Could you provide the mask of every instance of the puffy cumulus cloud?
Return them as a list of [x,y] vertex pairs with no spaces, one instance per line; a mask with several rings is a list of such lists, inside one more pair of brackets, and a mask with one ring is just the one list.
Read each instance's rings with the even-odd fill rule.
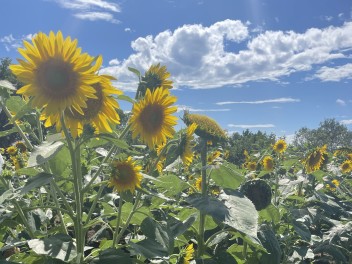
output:
[[345,120],[341,120],[340,123],[344,125],[352,125],[352,119],[349,119]]
[[338,104],[342,106],[346,106],[346,102],[345,101],[341,99],[337,99],[336,102]]
[[335,67],[336,68],[324,66],[318,70],[316,74],[315,73],[314,78],[317,78],[325,82],[328,81],[336,81],[334,82],[340,81],[343,79],[352,79],[352,63],[349,63],[344,65]]
[[[249,24],[236,20],[223,20],[207,27],[198,24],[182,26],[173,31],[167,30],[155,36],[140,37],[131,43],[134,52],[119,66],[104,68],[103,72],[116,75],[121,86],[128,90],[136,89],[135,83],[130,82],[136,78],[126,68],[133,67],[142,71],[147,70],[152,63],[160,63],[168,67],[176,86],[187,86],[194,89],[203,89],[239,85],[250,81],[271,80],[278,81],[280,77],[286,76],[298,71],[306,71],[312,69],[312,65],[321,64],[339,58],[344,58],[352,47],[352,22],[346,23],[339,27],[329,27],[321,29],[312,28],[303,33],[276,31],[265,31],[257,35],[250,36]],[[235,52],[227,51],[224,47],[225,41],[232,42],[231,45],[239,49]]]
[[103,12],[85,12],[81,13],[78,13],[74,14],[75,17],[83,20],[89,20],[91,21],[102,20],[116,24],[120,23],[119,22],[118,20],[114,18],[114,17],[111,13]]

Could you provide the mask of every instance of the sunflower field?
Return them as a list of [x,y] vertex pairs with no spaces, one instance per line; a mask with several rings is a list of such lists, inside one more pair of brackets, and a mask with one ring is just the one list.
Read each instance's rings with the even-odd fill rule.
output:
[[[128,68],[139,81],[134,98],[130,98],[113,86],[114,77],[99,74],[103,58],[83,53],[76,40],[66,37],[60,32],[37,33],[31,41],[25,41],[19,50],[18,64],[11,64],[10,69],[21,85],[17,87],[7,80],[0,80],[0,113],[6,116],[6,122],[1,124],[0,175],[0,264],[13,263],[39,264],[80,263],[102,264],[117,263],[181,263],[233,264],[238,263],[352,263],[352,146],[341,146],[332,150],[325,144],[301,153],[289,146],[283,138],[258,151],[243,151],[244,162],[240,165],[230,162],[229,136],[215,121],[207,116],[184,112],[181,118],[177,116],[177,97],[172,94],[173,83],[165,66],[154,64],[144,73],[134,68]],[[130,111],[121,111],[119,104],[122,100],[130,104]],[[175,127],[182,122],[185,128],[176,131]]]

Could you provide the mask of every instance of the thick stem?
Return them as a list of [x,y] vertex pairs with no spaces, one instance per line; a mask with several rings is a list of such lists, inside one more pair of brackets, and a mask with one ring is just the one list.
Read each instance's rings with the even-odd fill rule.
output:
[[[205,198],[207,195],[207,179],[206,175],[207,157],[207,144],[206,140],[202,139],[200,143],[201,145],[201,154],[202,172],[201,170],[202,182],[201,186],[202,196]],[[204,241],[205,221],[206,215],[204,212],[200,211],[200,218],[198,234],[198,244],[197,257],[201,257],[204,253]]]
[[117,218],[117,222],[114,234],[113,242],[112,247],[115,247],[116,243],[118,243],[117,238],[119,233],[119,229],[121,220],[121,215],[122,211],[123,201],[122,197],[120,195],[119,201],[118,214]]

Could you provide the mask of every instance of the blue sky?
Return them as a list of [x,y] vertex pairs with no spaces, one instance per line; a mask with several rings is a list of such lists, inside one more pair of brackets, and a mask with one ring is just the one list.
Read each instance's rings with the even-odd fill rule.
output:
[[[0,57],[10,57],[14,60],[20,56],[16,49],[21,46],[24,39],[29,39],[37,32],[63,31],[63,35],[78,39],[79,46],[91,55],[102,55],[105,62],[100,72],[114,75],[118,80],[114,85],[133,97],[138,80],[126,67],[135,67],[143,73],[152,63],[160,63],[167,66],[176,87],[171,92],[178,97],[179,116],[183,116],[183,109],[212,117],[228,132],[241,132],[247,128],[254,131],[261,130],[290,138],[300,127],[316,128],[325,118],[334,118],[352,130],[352,2],[348,0],[217,0],[79,0],[2,0],[2,10],[0,18]],[[131,104],[121,102],[123,110],[131,110]],[[180,120],[180,127],[184,126]]]

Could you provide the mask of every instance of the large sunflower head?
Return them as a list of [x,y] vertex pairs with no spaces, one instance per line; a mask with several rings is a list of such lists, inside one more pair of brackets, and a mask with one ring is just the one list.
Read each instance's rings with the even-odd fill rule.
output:
[[127,160],[114,160],[111,165],[111,175],[110,180],[108,186],[113,187],[115,191],[120,192],[128,191],[134,192],[136,188],[140,188],[140,183],[142,179],[141,166],[136,165],[132,158],[128,156]]
[[280,139],[274,144],[273,149],[274,151],[278,153],[281,153],[285,152],[285,151],[287,147],[287,143],[284,141],[286,140]]
[[96,90],[91,85],[99,81],[95,73],[101,65],[102,61],[101,57],[96,58],[92,57],[86,53],[81,53],[81,48],[77,48],[77,40],[72,41],[70,37],[64,39],[60,30],[56,35],[51,31],[49,35],[39,32],[32,40],[32,44],[24,40],[24,48],[17,49],[24,59],[18,59],[19,64],[9,66],[12,71],[25,85],[17,91],[17,93],[32,98],[32,106],[40,108],[44,108],[44,114],[49,115],[59,113],[69,108],[83,114],[82,108],[87,108],[86,102],[88,98],[96,98],[95,94]]
[[191,124],[191,125],[187,127],[186,133],[182,133],[180,141],[178,148],[178,154],[181,158],[183,162],[186,166],[188,166],[192,163],[194,154],[193,152],[194,142],[193,143],[194,137],[194,132],[197,127],[197,125],[195,124]]
[[268,171],[272,171],[274,168],[274,161],[272,157],[270,156],[265,156],[263,159],[262,163],[264,168],[264,170]]
[[226,141],[227,137],[226,134],[221,128],[216,121],[206,116],[197,114],[191,114],[187,111],[186,110],[183,117],[183,121],[188,125],[194,123],[198,126],[197,127],[195,131],[195,134],[202,138],[206,140],[210,140],[215,142],[218,141]]
[[[95,131],[95,134],[104,133],[112,133],[111,125],[115,125],[120,123],[120,119],[116,109],[120,108],[118,103],[112,96],[113,94],[118,95],[122,94],[122,92],[114,88],[111,83],[112,77],[104,75],[100,76],[100,82],[92,85],[96,92],[95,94],[97,98],[89,98],[86,102],[88,108],[83,108],[83,115],[74,109],[65,109],[64,114],[65,124],[71,132],[72,136],[76,138],[82,134],[84,126],[88,124],[92,125]],[[51,116],[42,115],[41,119],[46,120],[44,124],[48,127],[57,124],[57,130],[60,131],[62,126],[60,119],[60,114],[50,115]]]
[[352,160],[348,160],[344,161],[340,166],[340,170],[341,168],[342,173],[348,173],[352,171]]
[[174,86],[172,86],[173,82],[172,81],[168,79],[171,75],[167,70],[166,66],[160,66],[160,63],[157,64],[149,66],[151,67],[145,72],[145,75],[141,78],[141,82],[139,83],[138,90],[141,94],[142,98],[144,96],[148,88],[149,89],[153,92],[156,88],[161,87],[165,89],[170,89]]
[[142,141],[151,149],[166,142],[168,138],[172,138],[175,131],[173,126],[177,124],[177,118],[171,115],[177,111],[177,107],[172,105],[176,102],[177,98],[175,96],[171,96],[169,90],[160,87],[152,91],[148,88],[145,97],[133,105],[132,114],[130,121],[133,139],[139,135]]
[[309,153],[304,161],[305,167],[307,173],[311,173],[315,171],[320,169],[324,162],[326,156],[327,150],[327,146],[325,145],[321,147],[318,147],[314,150]]

